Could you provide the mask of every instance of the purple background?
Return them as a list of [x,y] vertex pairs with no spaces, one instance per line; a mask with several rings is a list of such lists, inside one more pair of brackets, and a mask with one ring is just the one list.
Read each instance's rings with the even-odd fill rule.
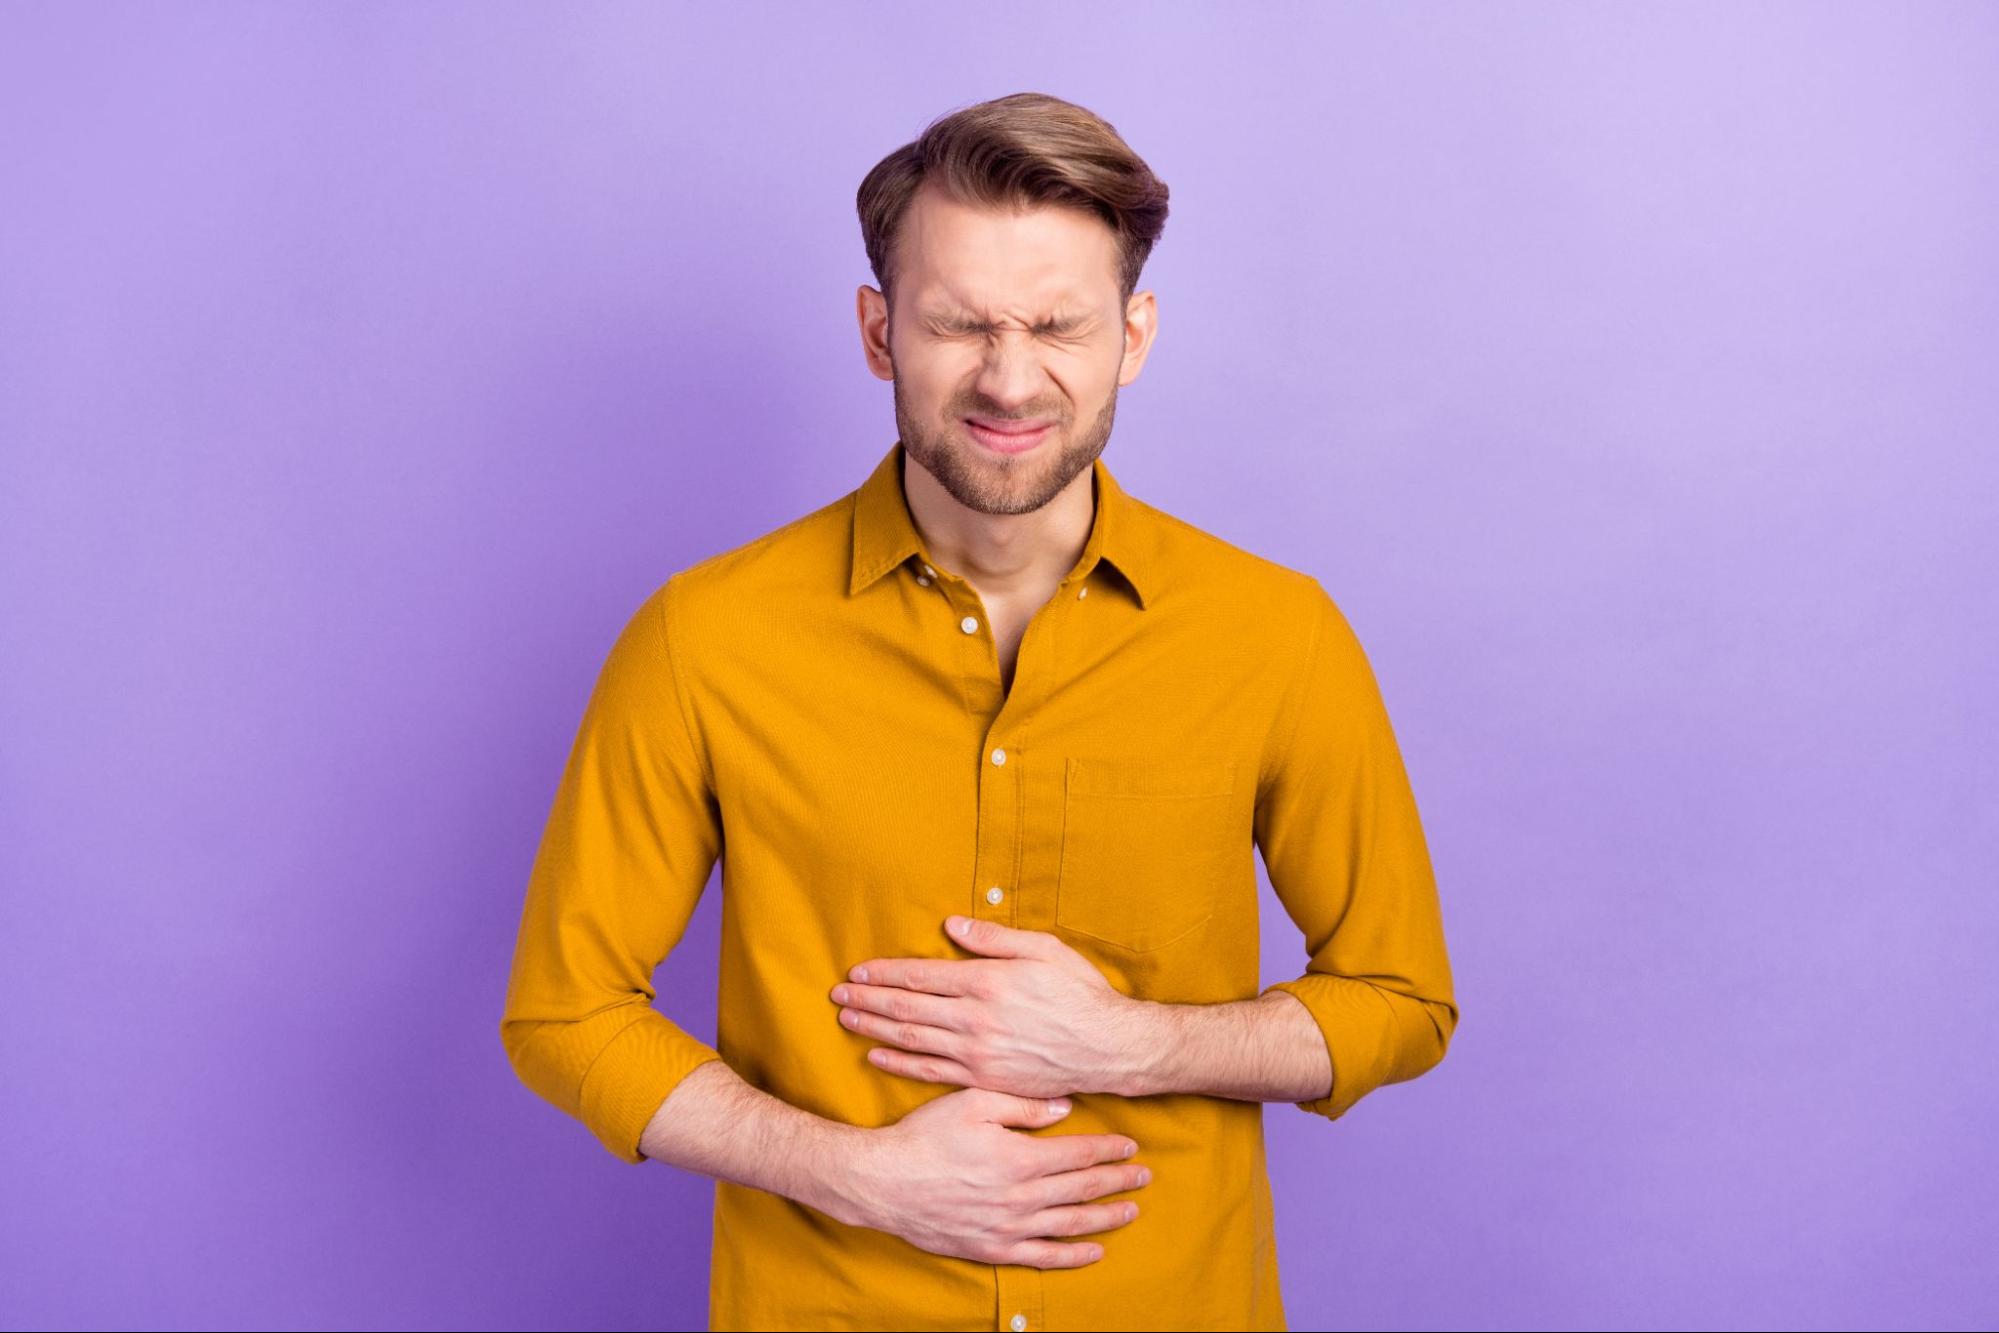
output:
[[[1989,1327],[1994,1320],[1995,1105],[1999,423],[1999,8],[1988,4],[1349,7],[837,6],[10,5],[0,10],[0,1036],[0,1319],[17,1326],[703,1327],[712,1185],[668,1166],[627,1167],[514,1078],[496,1031],[528,869],[589,687],[621,620],[671,571],[766,531],[854,487],[894,437],[889,386],[865,373],[852,309],[866,270],[852,200],[865,169],[947,109],[1024,88],[1058,93],[1105,114],[1173,187],[1173,216],[1141,284],[1160,294],[1161,338],[1105,456],[1135,494],[1326,583],[1368,646],[1419,791],[1465,1017],[1446,1063],[1330,1125],[1281,1103],[1266,1109],[1292,1327]],[[713,1039],[714,887],[660,980],[662,1009]],[[1304,948],[1265,887],[1266,980],[1300,971]]]

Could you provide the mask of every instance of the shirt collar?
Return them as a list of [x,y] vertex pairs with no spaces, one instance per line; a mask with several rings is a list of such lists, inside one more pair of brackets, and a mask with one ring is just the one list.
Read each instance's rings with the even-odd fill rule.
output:
[[[849,592],[854,595],[913,556],[931,559],[908,509],[902,476],[904,449],[899,437],[855,493]],[[1089,574],[1101,556],[1125,579],[1142,610],[1155,590],[1152,533],[1147,516],[1117,482],[1099,455],[1092,463],[1095,504],[1093,524],[1086,545],[1064,581],[1068,583]]]

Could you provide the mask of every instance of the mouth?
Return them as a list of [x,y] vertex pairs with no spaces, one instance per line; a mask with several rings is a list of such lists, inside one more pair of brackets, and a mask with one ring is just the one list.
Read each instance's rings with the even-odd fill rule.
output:
[[1022,453],[1035,447],[1052,432],[1055,423],[1051,421],[1023,421],[970,417],[963,419],[969,433],[976,442],[995,452],[1010,454]]

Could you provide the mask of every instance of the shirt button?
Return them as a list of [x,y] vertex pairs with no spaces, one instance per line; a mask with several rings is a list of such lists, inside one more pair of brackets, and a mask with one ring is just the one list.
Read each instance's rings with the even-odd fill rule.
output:
[[920,586],[924,586],[926,587],[930,585],[930,580],[928,577],[919,575],[917,581]]
[[1087,584],[1079,589],[1078,596],[1080,598],[1087,596],[1088,589]]
[[1027,1321],[1025,1315],[1021,1313],[1016,1313],[1011,1317],[1010,1328],[1016,1333],[1027,1328]]
[[926,563],[922,565],[923,570],[925,575],[931,577],[936,577],[936,571]]
[[1003,765],[1006,761],[1006,755],[1003,748],[998,748],[993,751],[991,756],[993,764],[998,765]]
[[976,633],[979,627],[979,623],[975,616],[967,616],[961,620],[961,629],[968,634]]
[[997,904],[1001,902],[1004,896],[1003,891],[1000,886],[993,886],[988,889],[986,896],[987,901],[992,904]]

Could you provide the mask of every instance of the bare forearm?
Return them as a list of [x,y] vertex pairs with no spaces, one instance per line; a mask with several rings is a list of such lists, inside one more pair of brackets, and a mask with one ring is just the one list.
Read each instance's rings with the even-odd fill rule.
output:
[[1213,1004],[1148,1003],[1141,1012],[1145,1035],[1135,1067],[1126,1073],[1126,1095],[1188,1092],[1246,1100],[1298,1102],[1327,1096],[1334,1076],[1325,1040],[1309,1010],[1291,994],[1277,989],[1250,1000]]
[[817,1116],[751,1085],[722,1060],[709,1060],[688,1073],[659,1107],[641,1135],[639,1149],[645,1155],[702,1174],[771,1192],[811,1206],[843,1222],[858,1220],[846,1194],[847,1177],[867,1145],[868,1130]]

